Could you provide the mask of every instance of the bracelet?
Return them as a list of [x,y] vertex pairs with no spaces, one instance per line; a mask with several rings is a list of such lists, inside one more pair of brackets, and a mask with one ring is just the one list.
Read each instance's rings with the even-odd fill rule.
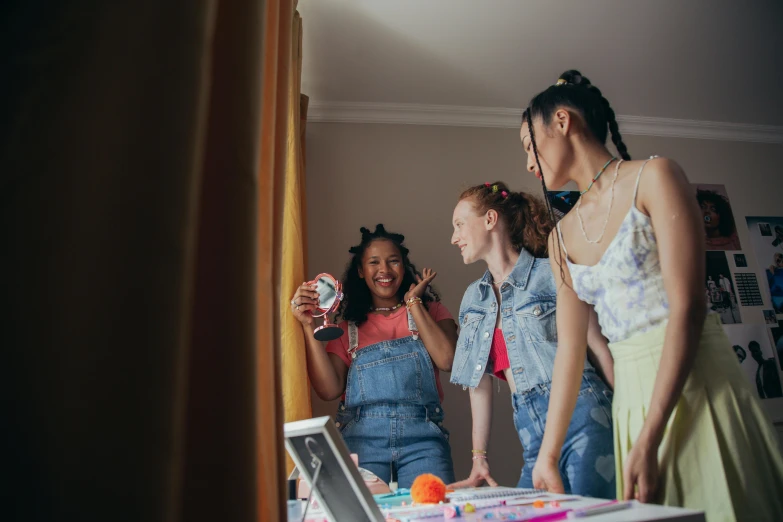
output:
[[477,454],[475,453],[486,454],[487,452],[486,450],[476,449],[471,449],[472,453]]
[[473,461],[484,459],[482,460],[487,460],[487,456],[485,455],[475,454],[472,458]]
[[412,297],[406,302],[406,306],[409,308],[417,304],[421,304],[422,303],[422,299],[418,297]]

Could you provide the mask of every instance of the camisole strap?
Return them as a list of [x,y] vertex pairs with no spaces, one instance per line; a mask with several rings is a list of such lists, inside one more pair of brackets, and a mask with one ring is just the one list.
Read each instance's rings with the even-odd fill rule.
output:
[[639,185],[640,180],[642,172],[644,168],[649,161],[658,157],[659,156],[655,155],[644,161],[640,168],[638,172],[637,177],[634,193],[633,201],[633,205],[636,206],[636,203]]

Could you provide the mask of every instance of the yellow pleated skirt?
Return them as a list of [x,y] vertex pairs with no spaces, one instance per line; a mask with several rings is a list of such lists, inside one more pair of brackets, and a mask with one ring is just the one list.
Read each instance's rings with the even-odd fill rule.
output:
[[[707,522],[738,521],[783,521],[783,459],[773,426],[751,384],[743,373],[717,316],[712,314],[707,317],[692,371],[669,421],[659,452],[660,474],[658,502],[667,505],[684,507],[706,511]],[[614,440],[618,499],[623,495],[623,464],[642,428],[650,403],[662,352],[666,325],[621,342],[609,344],[614,359],[615,391],[613,402]]]

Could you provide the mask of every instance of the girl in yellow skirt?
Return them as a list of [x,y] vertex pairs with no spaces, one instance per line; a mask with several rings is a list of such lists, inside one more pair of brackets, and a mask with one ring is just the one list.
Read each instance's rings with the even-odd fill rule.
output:
[[[613,110],[597,88],[577,71],[566,71],[555,84],[533,98],[524,116],[520,137],[528,156],[527,168],[541,180],[543,188],[558,188],[573,180],[582,194],[574,208],[563,218],[550,236],[549,254],[558,289],[558,344],[544,438],[533,472],[534,485],[554,491],[563,491],[557,464],[579,389],[585,355],[589,307],[594,307],[614,358],[615,390],[613,403],[614,461],[595,464],[616,467],[617,497],[704,510],[709,522],[744,520],[783,521],[783,461],[773,427],[741,369],[716,315],[708,313],[704,292],[705,270],[705,244],[703,220],[687,178],[677,163],[663,158],[632,162],[620,135]],[[615,158],[605,146],[608,130],[620,156]]]

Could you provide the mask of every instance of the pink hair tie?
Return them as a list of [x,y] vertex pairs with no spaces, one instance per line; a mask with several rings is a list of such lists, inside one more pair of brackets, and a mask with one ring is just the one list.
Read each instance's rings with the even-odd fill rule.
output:
[[485,186],[489,188],[491,185],[488,181],[487,183],[486,181]]
[[503,198],[507,198],[508,194],[506,191],[502,191],[501,193],[503,197]]

